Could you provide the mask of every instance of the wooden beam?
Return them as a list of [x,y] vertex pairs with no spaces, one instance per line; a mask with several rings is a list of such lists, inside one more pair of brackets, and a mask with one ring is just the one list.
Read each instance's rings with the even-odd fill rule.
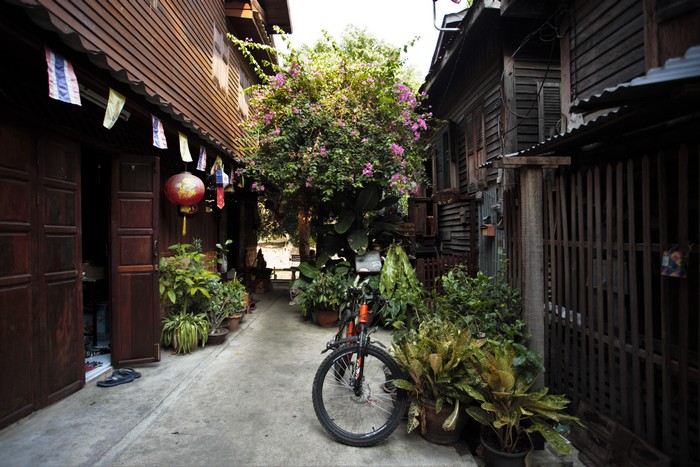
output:
[[225,4],[225,12],[226,16],[234,18],[253,19],[253,11],[250,2],[234,1],[226,1]]
[[512,157],[505,157],[494,162],[494,166],[501,168],[518,168],[528,166],[536,166],[544,168],[554,168],[571,165],[571,156],[554,156],[550,157],[546,156],[514,156]]
[[255,19],[256,14],[260,16],[261,21],[266,22],[264,11],[257,0],[253,0],[249,1],[225,1],[225,15],[232,18]]

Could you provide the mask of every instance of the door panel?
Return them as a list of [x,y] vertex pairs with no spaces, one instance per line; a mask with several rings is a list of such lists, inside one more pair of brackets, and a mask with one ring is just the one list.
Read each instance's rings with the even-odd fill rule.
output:
[[0,138],[4,147],[0,154],[0,373],[9,384],[0,384],[0,428],[11,423],[81,387],[84,383],[82,344],[83,339],[80,270],[80,205],[79,146],[72,141],[46,135],[39,137],[31,131],[1,123]]
[[37,247],[39,307],[40,346],[42,405],[49,405],[84,385],[82,297],[80,215],[80,149],[75,142],[58,138],[40,139],[37,147],[38,159],[39,206],[37,224]]
[[122,156],[113,159],[112,178],[112,194],[111,265],[113,325],[112,340],[112,364],[119,366],[135,363],[146,363],[160,360],[160,334],[157,255],[156,243],[158,230],[159,158],[143,156]]
[[0,123],[0,139],[3,143],[3,149],[0,153],[0,374],[4,375],[3,380],[13,384],[0,384],[0,429],[38,409],[38,386],[32,383],[38,380],[39,372],[35,343],[38,337],[38,330],[35,324],[37,319],[36,284],[34,280],[35,269],[30,261],[34,244],[32,214],[36,209],[32,193],[36,193],[36,177],[30,173],[36,162],[29,133]]

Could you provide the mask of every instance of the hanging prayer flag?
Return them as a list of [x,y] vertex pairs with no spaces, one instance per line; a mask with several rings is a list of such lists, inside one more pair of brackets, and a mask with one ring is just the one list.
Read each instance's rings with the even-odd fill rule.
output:
[[167,140],[166,140],[162,123],[158,118],[152,115],[153,137],[153,145],[158,148],[163,149],[167,149]]
[[45,54],[47,65],[48,76],[49,96],[54,99],[80,106],[81,102],[78,82],[72,65],[69,61],[58,55],[48,48],[45,48]]
[[190,151],[189,152],[188,140],[186,136],[179,132],[179,139],[181,158],[184,162],[192,162],[193,160]]
[[220,186],[219,185],[216,189],[216,198],[217,206],[220,210],[221,209],[223,208],[225,204],[224,197],[224,188]]
[[113,127],[120,115],[125,103],[125,97],[119,93],[114,90],[110,88],[109,98],[107,105],[103,122],[103,126],[108,129],[111,129]]
[[224,183],[223,176],[223,169],[220,165],[216,170],[215,176],[216,180],[216,185],[219,186],[223,187]]
[[223,166],[219,165],[216,170],[215,177],[217,201],[217,207],[221,210],[224,206],[224,175]]
[[199,153],[199,157],[197,166],[197,170],[201,171],[205,171],[206,169],[206,149],[202,146],[200,146]]

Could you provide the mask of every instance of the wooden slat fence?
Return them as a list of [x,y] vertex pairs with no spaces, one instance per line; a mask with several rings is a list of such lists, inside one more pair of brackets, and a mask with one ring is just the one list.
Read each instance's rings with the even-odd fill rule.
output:
[[444,274],[448,272],[457,265],[463,265],[467,270],[470,276],[476,273],[470,269],[471,264],[469,255],[444,255],[433,258],[418,258],[416,261],[416,270],[418,279],[423,283],[427,290],[431,291],[434,290],[441,294],[443,290],[440,278]]
[[[700,465],[700,383],[699,379],[700,297],[700,142],[694,140],[647,154],[629,155],[598,165],[560,170],[552,177],[546,177],[543,188],[545,277],[546,384],[555,392],[566,393],[573,401],[573,407],[583,403],[629,430],[640,439],[672,459],[674,465]],[[517,215],[510,214],[506,220],[512,281],[520,276]],[[684,278],[662,275],[664,252],[680,251],[686,267]],[[517,207],[517,189],[505,196],[506,206]]]

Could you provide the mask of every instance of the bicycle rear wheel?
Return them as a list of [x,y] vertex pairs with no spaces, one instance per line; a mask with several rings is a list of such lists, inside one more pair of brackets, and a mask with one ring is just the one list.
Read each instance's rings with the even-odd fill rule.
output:
[[362,447],[373,445],[385,439],[395,430],[404,414],[407,402],[405,391],[393,387],[393,379],[402,377],[400,368],[387,352],[372,345],[367,347],[364,363],[361,395],[356,395],[351,385],[351,380],[360,345],[354,344],[336,350],[324,360],[315,375],[312,392],[313,405],[317,417],[324,428],[334,439],[348,445]]

